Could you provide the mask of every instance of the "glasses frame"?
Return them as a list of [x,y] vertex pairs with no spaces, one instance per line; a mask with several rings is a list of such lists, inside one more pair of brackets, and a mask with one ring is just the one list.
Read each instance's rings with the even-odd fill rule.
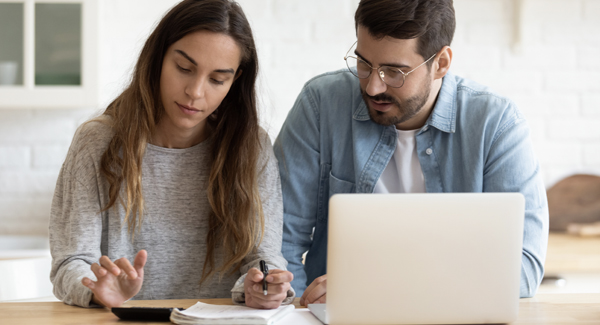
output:
[[[366,79],[370,77],[373,70],[377,70],[377,74],[380,78],[382,82],[383,82],[388,86],[394,88],[401,88],[404,84],[407,76],[414,71],[428,62],[435,57],[437,53],[433,54],[433,55],[418,66],[406,73],[399,69],[399,68],[386,65],[383,65],[376,68],[367,62],[362,59],[355,56],[348,55],[352,49],[357,44],[357,40],[349,49],[344,57],[347,67],[352,74],[356,77],[360,79]],[[399,86],[393,86],[388,83],[384,80],[385,74],[381,69],[385,67],[395,69],[401,73],[403,77],[402,84]],[[358,76],[358,72],[353,72],[347,60],[349,58],[353,58],[357,60],[357,62],[360,60],[370,67],[371,69],[366,77],[362,78]]]

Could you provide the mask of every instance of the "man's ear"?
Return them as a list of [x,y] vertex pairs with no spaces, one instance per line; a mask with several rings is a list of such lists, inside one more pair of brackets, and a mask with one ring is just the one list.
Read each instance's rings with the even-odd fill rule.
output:
[[434,71],[434,79],[440,79],[444,77],[449,70],[451,65],[452,59],[452,54],[453,56],[452,49],[448,46],[444,46],[440,52],[439,51],[434,61],[433,65]]
[[243,70],[241,69],[239,69],[236,73],[235,78],[234,76],[234,81],[238,79],[241,75]]

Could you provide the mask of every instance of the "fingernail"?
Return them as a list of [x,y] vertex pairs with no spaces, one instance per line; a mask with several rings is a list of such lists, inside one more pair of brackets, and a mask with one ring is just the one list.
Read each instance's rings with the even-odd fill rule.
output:
[[272,276],[268,276],[266,279],[267,282],[272,282],[273,281],[273,277]]
[[134,279],[138,277],[137,276],[136,272],[133,271],[129,273],[129,276]]
[[100,275],[102,276],[106,275],[106,270],[102,269],[100,270],[99,271]]

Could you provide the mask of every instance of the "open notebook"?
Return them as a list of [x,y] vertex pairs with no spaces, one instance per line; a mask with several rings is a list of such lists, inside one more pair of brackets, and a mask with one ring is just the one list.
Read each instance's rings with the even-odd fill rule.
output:
[[293,311],[295,307],[291,305],[282,306],[276,309],[266,310],[249,308],[244,306],[222,305],[215,305],[198,302],[194,306],[182,311],[175,308],[171,314],[170,319],[174,324],[257,324],[268,325],[273,324],[289,313]]

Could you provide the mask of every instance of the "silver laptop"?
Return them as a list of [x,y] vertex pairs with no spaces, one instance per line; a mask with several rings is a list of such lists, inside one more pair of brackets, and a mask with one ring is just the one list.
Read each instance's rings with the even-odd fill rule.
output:
[[518,193],[447,193],[441,194],[340,194],[332,196],[329,205],[329,225],[327,269],[327,305],[309,305],[315,315],[321,314],[321,320],[328,324],[438,324],[507,323],[517,319],[518,309],[524,215],[524,197]]

